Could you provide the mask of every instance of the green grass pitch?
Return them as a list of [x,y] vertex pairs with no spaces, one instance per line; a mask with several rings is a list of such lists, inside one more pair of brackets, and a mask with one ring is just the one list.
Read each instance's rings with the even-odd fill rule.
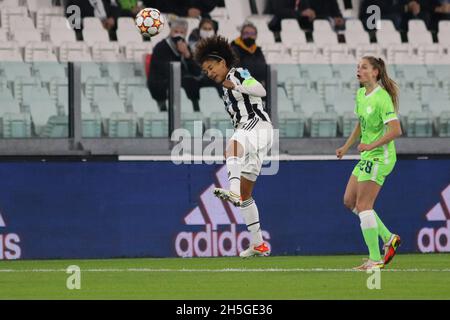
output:
[[[380,289],[368,289],[367,284],[370,274],[351,270],[352,267],[361,263],[362,256],[282,256],[242,260],[236,257],[222,258],[195,258],[83,260],[62,260],[0,261],[0,299],[250,299],[450,299],[450,254],[408,255],[397,255],[392,263],[380,274]],[[68,290],[66,286],[67,278],[71,275],[66,273],[66,268],[71,265],[78,265],[81,270],[81,289]]]

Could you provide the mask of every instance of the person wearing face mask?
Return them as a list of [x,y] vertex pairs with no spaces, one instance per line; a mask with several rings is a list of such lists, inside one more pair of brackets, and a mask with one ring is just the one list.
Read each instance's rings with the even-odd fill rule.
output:
[[234,40],[231,45],[233,49],[236,53],[240,61],[240,65],[244,68],[248,69],[255,79],[264,84],[266,80],[267,68],[267,64],[263,53],[260,47],[256,45],[257,34],[257,30],[256,26],[251,23],[247,22],[241,27],[240,37]]
[[169,86],[170,70],[170,63],[176,61],[181,62],[182,74],[182,87],[185,89],[187,97],[192,101],[194,111],[199,111],[199,80],[201,77],[201,70],[197,63],[193,60],[193,55],[191,50],[185,39],[187,34],[188,25],[186,20],[178,18],[170,22],[170,33],[168,37],[157,43],[153,50],[148,79],[148,87],[153,98],[156,100],[161,111],[167,111],[167,103]]
[[195,47],[199,40],[208,38],[216,35],[217,33],[218,27],[217,22],[214,21],[208,18],[204,18],[200,20],[199,27],[194,29],[189,36],[189,37],[188,41],[192,51],[194,51]]

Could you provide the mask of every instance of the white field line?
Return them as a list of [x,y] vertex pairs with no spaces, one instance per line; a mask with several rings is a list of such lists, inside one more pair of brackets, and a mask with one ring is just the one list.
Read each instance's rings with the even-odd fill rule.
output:
[[[268,272],[306,272],[304,273],[313,272],[360,272],[362,271],[345,268],[254,268],[250,269],[246,268],[207,269],[183,269],[149,268],[96,268],[82,269],[81,267],[81,272],[96,272],[100,273],[105,272],[133,272],[137,273],[141,272],[156,273],[225,273]],[[0,269],[0,273],[42,273],[63,272],[67,272],[67,269]],[[450,269],[382,269],[381,272],[424,272],[443,273],[450,272]]]
[[[168,161],[185,162],[187,163],[192,162],[197,162],[206,161],[211,162],[224,163],[225,159],[221,156],[193,155],[188,154],[183,156],[159,155],[148,156],[140,155],[122,155],[118,157],[118,161]],[[264,161],[305,161],[318,160],[320,161],[337,160],[336,155],[300,155],[278,154],[280,155],[268,156],[265,157]],[[342,160],[360,160],[360,155],[346,155]]]

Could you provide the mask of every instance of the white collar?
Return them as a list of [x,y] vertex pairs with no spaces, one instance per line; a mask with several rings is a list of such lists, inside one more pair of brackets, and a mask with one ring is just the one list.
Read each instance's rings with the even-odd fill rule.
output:
[[377,87],[368,95],[365,94],[364,96],[367,98],[371,96],[381,88],[380,84],[379,86],[378,84]]

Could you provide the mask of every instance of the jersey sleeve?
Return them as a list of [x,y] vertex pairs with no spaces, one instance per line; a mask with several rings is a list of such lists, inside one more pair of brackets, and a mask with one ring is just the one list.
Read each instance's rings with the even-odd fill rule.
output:
[[384,124],[385,124],[393,120],[397,120],[398,119],[397,115],[395,111],[394,105],[391,98],[387,93],[383,98],[381,102],[381,118]]
[[238,79],[240,83],[236,85],[235,90],[239,91],[239,92],[257,97],[266,97],[266,91],[262,84],[252,77],[248,70],[244,69],[238,69],[235,74],[236,78]]

